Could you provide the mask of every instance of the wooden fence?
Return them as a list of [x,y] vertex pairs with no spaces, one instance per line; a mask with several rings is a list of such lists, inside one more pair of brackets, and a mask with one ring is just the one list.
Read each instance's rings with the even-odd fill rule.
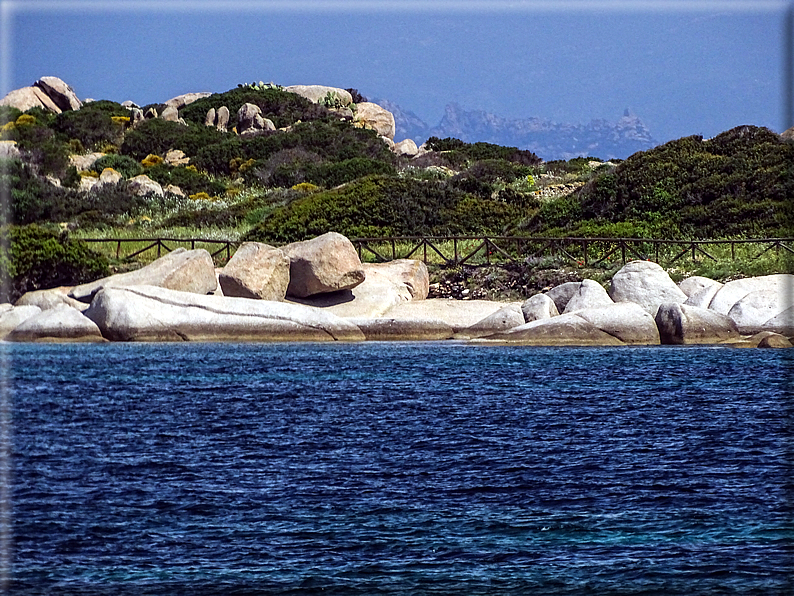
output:
[[[362,260],[373,259],[382,262],[403,258],[411,258],[444,265],[521,263],[536,264],[547,258],[559,259],[575,266],[592,267],[606,263],[625,263],[631,259],[649,260],[668,266],[688,256],[693,260],[705,258],[717,261],[713,253],[720,247],[720,258],[734,260],[740,251],[742,258],[757,258],[773,249],[788,256],[794,255],[794,238],[741,239],[737,240],[678,240],[635,238],[607,238],[484,236],[443,236],[432,237],[404,236],[384,238],[356,238],[351,240]],[[83,239],[89,243],[102,243],[115,245],[115,256],[119,259],[132,259],[148,253],[159,257],[179,246],[193,249],[201,245],[209,246],[209,251],[216,263],[222,264],[230,258],[239,242],[225,240],[161,238],[145,238],[131,239],[107,238],[103,239]],[[131,244],[134,250],[128,254],[122,250]]]

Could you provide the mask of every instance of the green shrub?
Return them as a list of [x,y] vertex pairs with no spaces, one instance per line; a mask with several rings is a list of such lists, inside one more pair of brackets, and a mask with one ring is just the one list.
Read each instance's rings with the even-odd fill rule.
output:
[[147,168],[146,173],[149,177],[159,183],[164,187],[170,184],[180,187],[187,194],[193,194],[203,192],[213,196],[223,194],[226,190],[226,186],[222,183],[211,179],[194,169],[178,166],[170,166],[163,163]]
[[484,142],[467,143],[455,138],[438,139],[437,137],[430,137],[426,142],[427,147],[434,151],[446,152],[445,157],[457,165],[461,165],[482,160],[504,160],[527,166],[534,166],[541,163],[541,159],[531,151],[519,149],[515,147],[507,147]]
[[16,120],[22,113],[19,109],[11,106],[0,106],[0,126],[4,125],[10,122],[15,122]]
[[0,276],[3,280],[1,302],[15,302],[24,292],[66,285],[74,285],[91,281],[109,274],[108,262],[105,257],[90,250],[86,243],[66,237],[36,225],[26,226],[3,226],[0,230]]
[[94,148],[103,143],[120,143],[124,133],[124,125],[113,121],[113,117],[129,117],[130,113],[126,108],[115,102],[103,100],[87,103],[77,111],[66,111],[56,116],[53,125],[53,129],[62,135],[66,140],[73,139],[79,140],[84,147]]
[[191,158],[191,163],[195,165],[199,168],[211,174],[220,175],[229,175],[233,173],[230,166],[234,160],[238,160],[242,161],[245,155],[241,139],[235,135],[229,134],[219,142],[201,148],[197,151],[195,156]]
[[91,169],[99,174],[106,168],[112,168],[119,172],[126,179],[134,177],[140,174],[144,171],[143,165],[131,157],[124,155],[109,154],[102,157],[95,161]]
[[189,157],[193,157],[203,148],[212,144],[221,142],[227,136],[213,127],[207,127],[203,125],[190,124],[186,126],[177,122],[167,121],[157,118],[146,120],[127,133],[121,146],[121,153],[140,161],[144,159],[150,154],[161,155],[172,149],[180,149]]

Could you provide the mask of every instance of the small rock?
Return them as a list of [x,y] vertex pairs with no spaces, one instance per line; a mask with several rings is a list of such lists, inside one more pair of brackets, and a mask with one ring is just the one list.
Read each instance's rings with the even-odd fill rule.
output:
[[102,184],[107,184],[114,185],[119,183],[123,178],[122,174],[112,168],[104,168],[102,172],[99,177],[99,182]]
[[154,194],[161,197],[164,197],[164,192],[160,184],[150,178],[146,174],[141,174],[130,179],[128,185],[130,191],[137,196],[144,196],[150,194]]

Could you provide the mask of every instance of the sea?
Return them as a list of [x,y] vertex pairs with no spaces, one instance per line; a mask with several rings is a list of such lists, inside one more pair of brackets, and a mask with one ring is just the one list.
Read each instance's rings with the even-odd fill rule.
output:
[[794,412],[792,374],[794,351],[711,347],[620,347],[598,348],[498,346],[448,341],[405,343],[316,343],[2,344],[9,461],[4,588],[12,595],[453,595],[713,595],[794,595]]

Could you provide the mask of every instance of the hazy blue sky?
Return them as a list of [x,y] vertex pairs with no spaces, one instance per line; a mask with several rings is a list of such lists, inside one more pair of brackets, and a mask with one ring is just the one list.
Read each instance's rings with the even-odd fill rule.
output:
[[242,82],[271,81],[281,84],[319,84],[357,88],[366,96],[390,99],[435,126],[448,102],[512,117],[539,117],[561,122],[586,123],[594,119],[618,120],[627,106],[643,119],[659,142],[695,133],[710,136],[741,124],[763,125],[780,132],[785,128],[783,103],[784,23],[788,3],[782,0],[621,0],[491,1],[285,1],[53,1],[22,0],[2,3],[2,92],[31,84],[43,75],[56,75],[70,84],[81,98],[132,100],[142,105],[192,91],[222,92]]

